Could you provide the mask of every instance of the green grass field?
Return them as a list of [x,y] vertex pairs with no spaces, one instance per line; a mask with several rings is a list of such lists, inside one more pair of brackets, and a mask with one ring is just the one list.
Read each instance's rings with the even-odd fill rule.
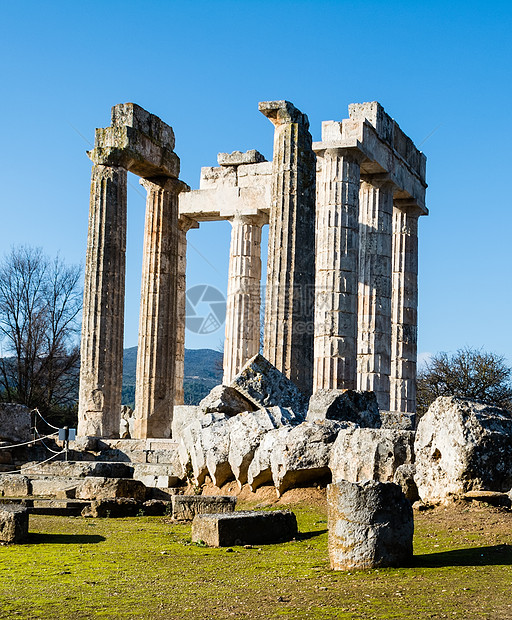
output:
[[512,513],[488,507],[444,509],[415,513],[415,559],[412,567],[343,573],[330,571],[327,554],[327,527],[325,509],[302,504],[291,507],[297,515],[301,536],[295,541],[249,549],[234,547],[232,552],[198,546],[190,543],[190,525],[175,524],[162,517],[144,517],[121,519],[92,519],[42,516],[31,516],[29,545],[0,546],[0,618],[32,618],[57,619],[110,618],[185,619],[258,618],[368,619],[377,618],[416,619],[423,618],[512,619]]

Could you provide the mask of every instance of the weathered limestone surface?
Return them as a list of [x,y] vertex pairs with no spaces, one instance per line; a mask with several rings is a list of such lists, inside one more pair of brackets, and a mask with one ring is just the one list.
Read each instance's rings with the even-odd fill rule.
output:
[[174,381],[176,310],[178,192],[185,186],[176,180],[179,174],[179,160],[174,151],[174,135],[172,129],[158,118],[132,103],[113,106],[111,127],[96,130],[95,147],[88,155],[94,163],[92,175],[89,230],[84,293],[84,313],[82,333],[80,393],[78,434],[108,437],[119,436],[121,398],[126,228],[126,173],[130,171],[146,179],[148,193],[144,268],[141,305],[141,327],[137,387],[139,397],[135,435],[141,437],[150,434],[167,437],[170,433],[170,420],[163,420],[172,410],[174,399]]
[[184,378],[185,340],[186,297],[187,232],[191,229],[199,227],[199,223],[185,216],[180,216],[178,222],[178,248],[176,286],[176,302],[177,306],[176,317],[176,334],[175,357],[175,388],[174,403],[181,406],[184,402],[183,382]]
[[268,432],[294,423],[294,418],[288,410],[277,407],[272,407],[252,412],[248,411],[235,416],[230,422],[230,430],[228,459],[232,472],[240,487],[247,482],[249,467],[252,461],[256,450]]
[[261,486],[272,482],[271,456],[279,436],[278,431],[274,430],[266,433],[261,439],[253,455],[247,471],[247,481],[253,492]]
[[292,381],[262,356],[258,354],[247,362],[238,375],[233,379],[231,386],[243,395],[250,401],[255,404],[257,408],[277,406],[293,410],[298,422],[305,417],[307,406],[307,399]]
[[226,513],[234,512],[237,500],[236,496],[216,496],[194,495],[172,495],[172,513],[173,519],[180,520],[193,520],[197,514]]
[[15,443],[25,442],[31,440],[31,414],[29,409],[23,405],[12,403],[0,403],[0,441],[5,441]]
[[16,505],[5,505],[0,505],[0,542],[5,543],[24,543],[28,537],[29,514],[27,508]]
[[81,351],[79,412],[78,434],[111,437],[117,437],[119,433],[122,379],[124,312],[125,253],[126,246],[127,174],[124,168],[97,164],[92,168],[89,226],[85,272]]
[[96,129],[94,150],[88,154],[94,163],[119,166],[141,177],[146,178],[157,176],[165,176],[178,178],[180,167],[179,159],[173,151],[175,143],[173,129],[156,116],[148,112],[135,103],[117,104],[112,109],[112,123],[110,127]]
[[358,347],[358,389],[375,392],[380,409],[389,410],[389,384],[391,357],[391,284],[392,270],[391,255],[393,200],[393,185],[386,176],[382,177],[374,175],[365,179],[361,184],[360,197],[360,234],[358,318],[359,324]]
[[228,461],[229,445],[229,416],[221,413],[200,414],[189,423],[183,426],[179,438],[179,449],[180,459],[185,470],[189,469],[198,485],[202,485],[207,474],[218,487],[228,480],[234,478]]
[[259,103],[259,109],[275,126],[272,183],[272,194],[269,227],[269,247],[264,338],[264,356],[299,387],[306,395],[312,392],[315,258],[314,234],[315,226],[315,160],[307,117],[286,100]]
[[401,487],[406,498],[412,503],[413,503],[420,499],[419,496],[417,486],[414,479],[416,469],[414,464],[405,464],[399,466],[396,470],[393,478],[393,482]]
[[355,428],[340,430],[331,451],[329,464],[332,474],[333,482],[342,479],[357,482],[367,480],[386,482],[393,481],[395,473],[399,466],[412,463],[414,459],[414,445],[415,433],[411,431],[404,431],[387,429]]
[[422,417],[418,424],[415,443],[416,465],[415,479],[421,499],[425,501],[439,501],[474,490],[482,490],[506,492],[512,487],[512,413],[483,403],[452,397],[439,397]]
[[328,518],[329,539],[328,544],[331,568],[335,570],[353,570],[405,565],[413,559],[413,511],[410,503],[404,496],[400,487],[392,483],[382,483],[371,481],[356,483],[342,480],[327,486]]
[[360,164],[364,155],[356,149],[322,148],[315,146],[315,151],[321,159],[317,196],[316,229],[315,325],[314,342],[314,367],[313,390],[332,389],[357,389],[357,313],[359,246],[359,200]]
[[311,422],[316,421],[328,420],[347,421],[352,422],[362,427],[377,428],[381,427],[381,420],[378,405],[374,392],[363,392],[352,390],[320,390],[313,394],[309,401],[309,406],[307,414],[307,421]]
[[399,412],[416,413],[416,371],[417,349],[417,316],[418,294],[417,278],[418,274],[418,218],[421,211],[409,201],[398,200],[394,202],[393,217],[393,256],[392,295],[392,341],[390,387],[390,410]]
[[218,153],[217,159],[219,166],[237,166],[245,164],[252,164],[266,161],[264,156],[256,150],[252,149],[245,152],[235,151],[231,153]]
[[224,351],[224,372],[223,383],[227,386],[240,371],[247,361],[257,354],[260,346],[261,264],[261,238],[262,226],[266,221],[266,216],[244,216],[236,214],[230,221],[232,225],[227,297]]
[[189,423],[198,418],[202,417],[204,413],[199,406],[191,405],[175,405],[172,421],[172,438],[178,441],[183,431]]
[[182,182],[164,177],[157,177],[140,181],[147,191],[146,217],[143,256],[141,301],[136,380],[134,438],[157,437],[170,437],[173,405],[174,404],[177,310],[178,238],[178,194],[186,187]]
[[270,457],[270,464],[274,485],[279,496],[289,489],[310,482],[324,479],[330,476],[329,465],[330,453],[337,436],[341,430],[353,426],[350,422],[341,422],[330,420],[326,420],[322,422],[306,422],[294,427],[285,427],[276,432],[276,437]]
[[0,496],[11,497],[25,497],[31,493],[29,478],[18,474],[0,474]]
[[296,536],[298,531],[296,517],[292,511],[241,511],[224,514],[200,514],[195,517],[192,524],[192,542],[202,541],[209,546],[216,547],[250,544],[266,544],[290,540]]
[[380,410],[381,428],[401,430],[415,430],[416,424],[416,415],[412,413],[399,412],[395,411],[384,411]]

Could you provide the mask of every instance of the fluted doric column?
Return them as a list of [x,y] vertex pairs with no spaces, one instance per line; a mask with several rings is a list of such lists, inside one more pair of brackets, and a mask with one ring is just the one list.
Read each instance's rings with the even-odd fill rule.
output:
[[374,175],[362,181],[360,192],[360,227],[358,329],[358,389],[375,392],[380,409],[390,410],[389,385],[391,355],[391,283],[392,275],[391,252],[393,201],[393,184],[384,177]]
[[81,355],[78,434],[82,436],[119,437],[119,431],[122,385],[126,231],[127,199],[127,172],[124,168],[102,165],[94,165],[92,170],[88,238],[85,271]]
[[223,385],[229,385],[247,361],[259,352],[260,340],[261,270],[261,241],[262,225],[267,221],[264,215],[249,216],[235,215],[231,220],[232,229],[231,238],[227,297],[224,354],[224,368]]
[[186,185],[176,179],[162,177],[140,180],[148,193],[147,198],[143,258],[136,380],[134,438],[161,437],[170,437],[175,385],[176,329],[178,249],[178,194]]
[[314,236],[315,224],[315,160],[307,116],[303,114],[287,101],[261,102],[258,109],[275,125],[272,173],[272,193],[269,226],[269,237],[264,340],[264,356],[299,387],[306,395],[312,391],[313,359],[315,248]]
[[313,390],[330,389],[357,389],[357,319],[359,240],[359,194],[361,153],[355,149],[328,148],[316,150],[321,159],[317,199],[316,232],[315,328],[314,341],[314,367]]
[[390,392],[390,410],[409,413],[416,413],[416,378],[417,352],[418,258],[418,218],[421,213],[417,206],[405,200],[396,200],[393,212],[393,269],[392,292],[392,342]]
[[177,299],[176,332],[175,385],[175,389],[174,404],[179,405],[184,404],[184,371],[185,349],[186,291],[186,266],[187,244],[187,232],[192,228],[198,228],[200,223],[186,216],[181,216],[178,221],[178,257],[177,280]]

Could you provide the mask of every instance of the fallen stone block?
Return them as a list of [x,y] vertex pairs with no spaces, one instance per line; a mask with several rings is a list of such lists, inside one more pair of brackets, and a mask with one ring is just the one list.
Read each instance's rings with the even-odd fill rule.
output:
[[199,406],[191,405],[175,405],[173,411],[173,416],[171,430],[172,438],[175,440],[179,440],[184,429],[195,420],[203,416],[204,413]]
[[249,411],[241,413],[230,420],[230,431],[228,460],[235,478],[240,486],[246,483],[248,479],[248,470],[255,452],[263,438],[268,432],[291,423],[293,419],[293,415],[289,410],[278,407],[272,407],[267,409],[262,409],[253,412]]
[[509,494],[500,492],[479,490],[477,491],[469,491],[462,496],[462,499],[468,502],[477,502],[486,503],[493,506],[510,508],[512,503]]
[[[247,471],[247,481],[253,492],[261,486],[272,483],[271,456],[275,444],[279,436],[277,428],[276,430],[267,432],[263,437],[255,451]],[[292,427],[285,427],[289,430],[282,433],[289,432]]]
[[506,492],[512,487],[512,413],[505,410],[478,402],[452,397],[439,397],[419,421],[415,439],[416,471],[415,478],[421,500],[428,502],[437,502],[475,490]]
[[374,392],[350,390],[319,390],[310,397],[307,415],[307,421],[312,422],[326,420],[332,420],[352,422],[362,427],[377,428],[381,427],[381,419],[376,397]]
[[201,542],[212,547],[220,547],[249,544],[268,544],[291,540],[296,536],[298,531],[296,517],[292,511],[243,511],[224,514],[199,514],[195,516],[192,525],[192,542]]
[[310,482],[331,479],[331,473],[329,467],[330,452],[340,430],[354,426],[349,422],[340,422],[332,420],[326,420],[319,422],[305,422],[289,429],[285,427],[279,430],[270,455],[270,463],[274,485],[279,496],[287,490],[294,487],[303,486]]
[[145,501],[142,506],[142,510],[145,516],[157,516],[172,515],[172,502],[163,500],[155,499],[150,499],[152,500]]
[[28,530],[29,514],[27,508],[19,505],[9,504],[0,505],[0,542],[9,543],[23,543],[28,537]]
[[255,405],[257,409],[278,406],[290,409],[295,414],[297,424],[304,419],[307,408],[307,399],[297,386],[259,353],[248,361],[237,376],[232,381],[231,386],[239,392]]
[[214,496],[192,495],[174,495],[172,498],[172,515],[175,520],[192,520],[197,514],[222,513],[229,513],[235,510],[237,499],[235,496]]
[[116,499],[102,499],[92,501],[90,506],[84,508],[81,514],[85,517],[112,518],[133,517],[142,514],[143,503],[132,498],[120,498]]
[[76,499],[96,500],[126,498],[130,498],[141,502],[145,500],[146,492],[146,488],[144,484],[138,480],[119,478],[109,478],[91,477],[85,479],[76,489]]
[[232,387],[223,385],[218,385],[212,389],[210,393],[200,402],[199,407],[205,413],[212,413],[217,412],[226,414],[232,416],[245,411],[253,411],[255,408],[254,404],[240,394],[237,390]]
[[405,565],[411,561],[413,554],[413,512],[411,504],[405,497],[400,487],[392,483],[383,483],[372,481],[357,483],[342,480],[327,486],[328,520],[329,537],[328,544],[331,569],[344,570],[365,569]]
[[393,482],[401,487],[404,494],[409,501],[413,503],[419,500],[419,496],[417,486],[414,479],[415,469],[415,464],[405,464],[399,466],[396,470],[394,475]]
[[229,448],[229,416],[221,413],[202,414],[184,428],[180,436],[179,451],[180,460],[184,470],[191,469],[192,473],[197,484],[202,486],[208,473],[215,485],[220,486],[234,477],[228,460]]
[[0,496],[9,497],[25,497],[30,495],[31,491],[29,478],[18,474],[0,474]]
[[370,480],[385,482],[391,482],[399,466],[412,463],[414,459],[414,432],[388,429],[352,428],[340,431],[332,448],[329,464],[332,474],[332,481],[343,480],[354,482]]
[[381,424],[381,428],[397,430],[406,430],[415,431],[416,415],[414,414],[402,412],[380,411]]
[[0,403],[0,441],[5,441],[13,443],[18,443],[28,441],[32,439],[31,430],[31,414],[29,409],[23,405],[12,403]]

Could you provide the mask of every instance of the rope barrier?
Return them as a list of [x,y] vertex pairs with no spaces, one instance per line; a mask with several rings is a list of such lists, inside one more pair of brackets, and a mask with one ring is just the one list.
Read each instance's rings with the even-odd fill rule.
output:
[[42,419],[45,424],[51,428],[58,431],[59,429],[59,428],[48,422],[46,420],[42,415],[37,408],[33,409],[32,412],[36,413]]
[[36,443],[39,441],[41,441],[50,437],[53,437],[58,435],[58,433],[53,433],[48,435],[35,439],[25,442],[16,444],[11,444],[7,446],[0,446],[0,450],[5,449],[9,449],[22,446],[31,444]]

